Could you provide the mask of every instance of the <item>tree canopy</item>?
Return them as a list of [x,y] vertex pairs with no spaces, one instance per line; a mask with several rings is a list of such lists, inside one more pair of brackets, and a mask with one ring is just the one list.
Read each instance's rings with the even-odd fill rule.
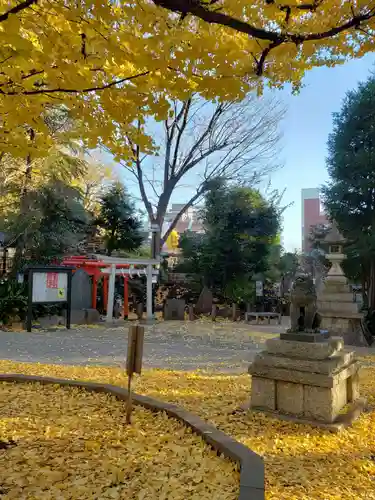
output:
[[[167,119],[171,99],[185,100],[195,91],[208,100],[229,101],[239,99],[252,90],[260,91],[265,83],[278,88],[289,81],[297,89],[306,70],[321,65],[333,66],[353,57],[360,57],[373,50],[373,31],[375,11],[370,2],[346,0],[313,0],[307,3],[294,0],[287,3],[276,0],[226,0],[222,2],[201,0],[131,0],[127,2],[111,2],[96,0],[80,0],[73,2],[38,0],[0,0],[0,112],[2,118],[0,132],[1,151],[18,157],[45,155],[54,140],[44,118],[55,106],[69,110],[71,118],[79,123],[79,132],[85,145],[91,148],[101,143],[106,144],[114,154],[125,159],[132,154],[122,137],[132,137],[144,152],[152,149],[152,141],[144,132],[143,123],[147,115],[161,121]],[[134,125],[140,116],[141,127]]]
[[249,300],[255,291],[255,285],[252,281],[256,274],[265,272],[269,266],[269,254],[279,230],[279,216],[277,208],[269,202],[255,189],[243,187],[220,186],[206,194],[202,217],[205,229],[205,234],[199,235],[185,235],[181,240],[181,245],[186,265],[190,264],[191,272],[199,276],[204,284],[215,290],[218,294],[236,301]]
[[[92,236],[96,233],[91,221],[97,216],[100,199],[111,172],[109,168],[97,163],[93,163],[90,157],[79,155],[68,148],[57,145],[49,150],[48,156],[32,160],[15,158],[8,154],[0,155],[0,230],[5,233],[5,245],[16,249],[16,254],[13,260],[13,270],[26,259],[41,263],[62,256],[68,252],[81,252],[93,244]],[[101,244],[100,239],[96,237],[96,243]]]
[[323,190],[324,202],[330,218],[336,222],[339,229],[348,242],[348,251],[351,259],[361,266],[363,283],[370,292],[369,301],[370,305],[375,308],[375,172],[374,164],[375,158],[375,77],[371,76],[367,81],[359,85],[357,89],[348,93],[339,112],[334,115],[334,126],[333,131],[329,138],[327,163],[330,180]]
[[140,230],[142,225],[136,215],[134,206],[125,188],[121,183],[117,182],[111,186],[109,190],[101,198],[99,218],[96,221],[96,225],[100,227],[103,233],[106,249],[109,256],[115,250],[119,250],[132,251],[136,250],[141,246],[143,239]]
[[16,244],[21,235],[23,239],[22,253],[18,254],[13,267],[19,266],[24,261],[39,263],[45,263],[61,257],[68,252],[77,252],[78,247],[88,234],[90,219],[83,206],[80,192],[60,180],[51,180],[36,189],[30,190],[28,194],[29,202],[29,211],[25,214],[18,211],[12,213],[4,220],[0,220],[9,239],[9,243]]

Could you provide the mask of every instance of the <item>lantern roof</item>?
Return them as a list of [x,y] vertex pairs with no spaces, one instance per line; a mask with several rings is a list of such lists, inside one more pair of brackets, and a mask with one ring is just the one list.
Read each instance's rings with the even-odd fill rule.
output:
[[342,244],[346,241],[345,239],[339,231],[335,222],[333,222],[331,228],[328,233],[324,239],[324,242],[332,245],[337,244]]

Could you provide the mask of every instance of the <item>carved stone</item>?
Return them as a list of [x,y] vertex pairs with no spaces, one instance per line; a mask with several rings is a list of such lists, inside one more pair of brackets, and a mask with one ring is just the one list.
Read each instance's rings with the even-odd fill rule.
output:
[[185,307],[186,305],[185,300],[173,298],[174,299],[167,299],[164,310],[164,320],[179,320],[183,321],[185,313]]
[[207,288],[209,287],[204,287],[201,292],[195,307],[195,313],[199,315],[202,314],[208,314],[212,312],[213,299],[213,295],[212,292]]
[[296,277],[292,285],[290,296],[290,310],[291,326],[290,330],[293,332],[302,331],[312,331],[315,315],[317,310],[316,305],[317,296],[314,284],[312,279],[308,274],[299,273]]

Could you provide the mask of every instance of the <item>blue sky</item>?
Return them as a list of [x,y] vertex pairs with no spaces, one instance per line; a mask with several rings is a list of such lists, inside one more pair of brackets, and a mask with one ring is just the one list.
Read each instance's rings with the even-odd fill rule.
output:
[[[271,187],[280,191],[286,189],[282,204],[291,205],[284,213],[283,232],[283,241],[286,251],[292,251],[301,247],[301,188],[320,187],[328,178],[325,166],[326,146],[328,136],[332,129],[332,113],[340,110],[341,103],[347,91],[356,87],[359,82],[366,79],[375,62],[375,55],[371,54],[359,60],[350,61],[343,65],[332,68],[317,68],[307,73],[304,80],[304,86],[298,95],[292,96],[290,89],[276,90],[276,95],[286,107],[286,115],[281,127],[283,133],[280,163],[285,166],[271,175]],[[196,173],[191,173],[174,194],[171,201],[180,203],[188,200],[195,191],[194,185],[197,181]],[[138,207],[142,208],[139,197],[139,193],[133,176],[122,169],[121,176],[128,189],[138,202]],[[102,159],[108,161],[108,156]]]
[[340,110],[342,100],[348,90],[355,88],[359,82],[366,79],[375,62],[375,55],[369,55],[360,60],[351,61],[335,68],[319,68],[311,71],[305,76],[304,87],[297,96],[293,96],[286,90],[281,91],[283,101],[287,107],[287,113],[282,127],[284,135],[282,152],[284,167],[279,171],[273,174],[271,180],[273,187],[282,190],[286,188],[284,199],[285,204],[294,203],[284,214],[284,227],[283,238],[285,248],[290,251],[301,247],[301,188],[318,187],[328,179],[325,164],[327,138],[332,129],[332,113]]

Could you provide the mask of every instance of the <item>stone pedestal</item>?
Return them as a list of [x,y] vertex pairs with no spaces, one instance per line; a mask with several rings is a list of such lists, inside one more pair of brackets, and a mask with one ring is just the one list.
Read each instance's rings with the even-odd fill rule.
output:
[[358,377],[359,365],[354,358],[354,353],[343,351],[344,343],[340,337],[314,343],[274,339],[270,339],[266,343],[267,350],[257,355],[249,369],[252,379],[251,408],[266,411],[274,412],[304,420],[313,421],[329,424],[334,423],[343,407],[348,403],[356,401],[359,397],[359,382]]
[[336,280],[327,279],[325,285],[318,295],[317,302],[317,309],[321,319],[321,323],[320,328],[329,331],[331,335],[343,337],[346,344],[362,346],[368,345],[362,333],[361,322],[363,315],[359,311],[360,305],[353,301],[353,295],[348,286],[344,281],[340,283]]

